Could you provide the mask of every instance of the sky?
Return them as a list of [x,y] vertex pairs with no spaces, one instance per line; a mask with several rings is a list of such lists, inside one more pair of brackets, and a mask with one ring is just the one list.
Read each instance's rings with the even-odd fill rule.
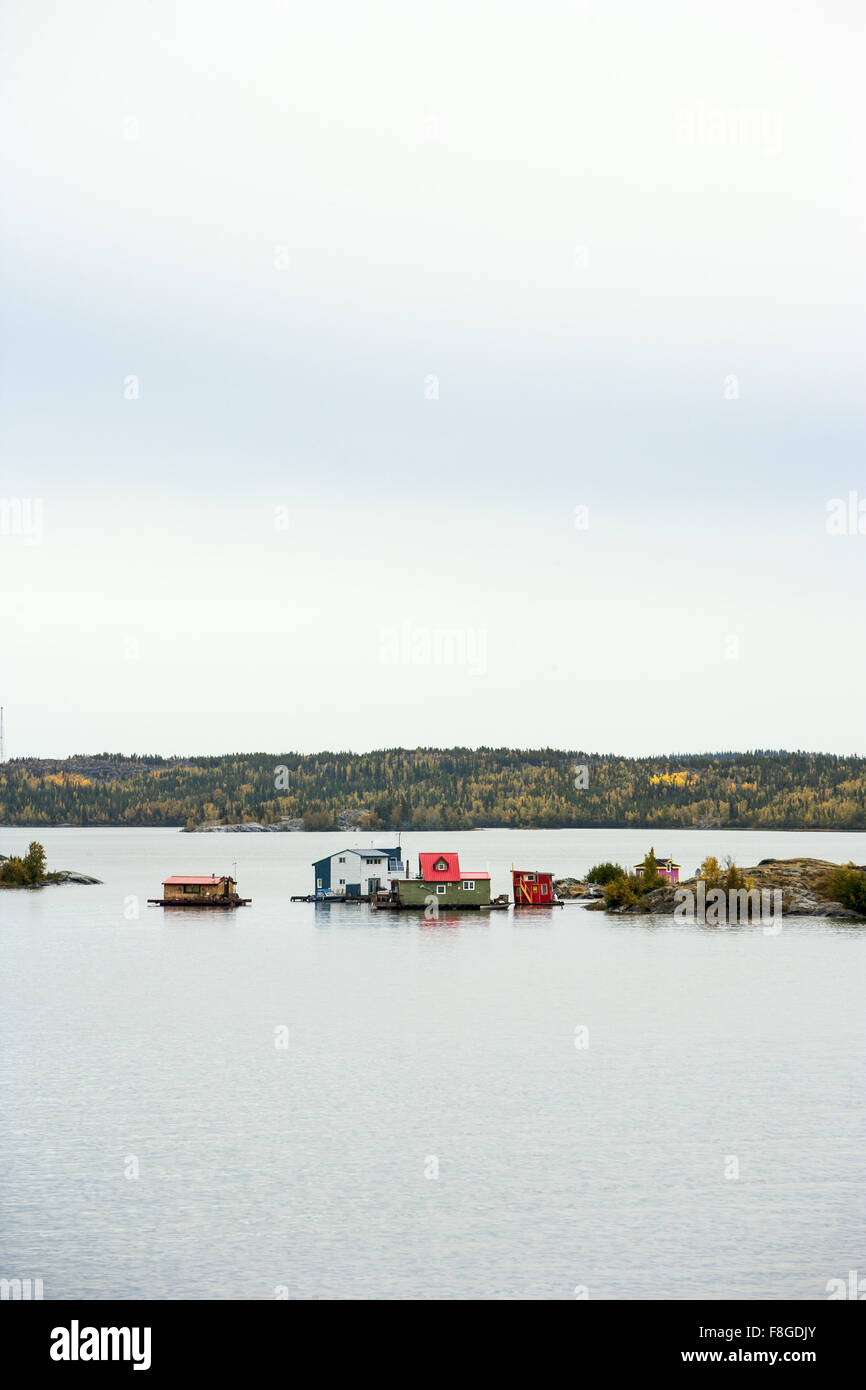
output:
[[864,417],[863,18],[859,4],[827,3],[405,3],[58,3],[6,0],[0,12],[0,140],[5,192],[0,238],[0,689],[9,758],[107,751],[173,754],[466,745],[546,746],[632,754],[791,747],[866,755],[866,466]]

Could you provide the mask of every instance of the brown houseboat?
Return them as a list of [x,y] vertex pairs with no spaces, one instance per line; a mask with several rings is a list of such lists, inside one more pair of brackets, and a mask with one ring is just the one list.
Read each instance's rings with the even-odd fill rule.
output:
[[231,876],[201,875],[173,875],[163,882],[164,896],[160,899],[148,899],[149,903],[165,907],[231,908],[248,905],[252,900],[240,898],[237,893],[235,880]]

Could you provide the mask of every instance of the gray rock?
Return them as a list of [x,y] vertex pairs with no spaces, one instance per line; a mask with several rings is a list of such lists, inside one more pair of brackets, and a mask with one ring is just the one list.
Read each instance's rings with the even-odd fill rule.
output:
[[49,882],[62,883],[72,883],[84,885],[97,885],[102,883],[103,881],[96,878],[82,874],[76,871],[64,870],[53,872],[49,877]]

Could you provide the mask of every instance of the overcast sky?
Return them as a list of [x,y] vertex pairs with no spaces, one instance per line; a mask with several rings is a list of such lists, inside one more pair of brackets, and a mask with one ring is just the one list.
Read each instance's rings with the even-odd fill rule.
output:
[[866,753],[866,458],[864,442],[862,6],[842,0],[750,3],[275,3],[3,0],[0,136],[4,169],[2,384],[0,402],[0,700],[6,709],[8,757],[108,750],[173,753],[467,744],[543,745],[636,753],[782,746]]

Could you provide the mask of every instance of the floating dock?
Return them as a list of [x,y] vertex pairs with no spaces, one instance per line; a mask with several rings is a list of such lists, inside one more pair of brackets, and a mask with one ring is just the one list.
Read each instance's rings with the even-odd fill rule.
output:
[[440,905],[431,894],[432,903],[403,902],[397,893],[383,893],[370,898],[370,905],[375,910],[385,910],[427,913],[429,907],[433,906],[444,915],[461,912],[487,912],[507,909],[511,905],[506,894],[487,902],[469,902],[465,904],[449,903]]
[[229,899],[213,898],[205,900],[192,900],[186,901],[175,898],[165,899],[147,899],[148,904],[169,908],[218,909],[229,909],[249,905],[253,900],[236,897]]
[[213,908],[228,909],[249,905],[252,900],[240,898],[236,892],[236,881],[229,875],[174,875],[163,881],[164,897],[157,899],[147,899],[149,904],[169,908]]

